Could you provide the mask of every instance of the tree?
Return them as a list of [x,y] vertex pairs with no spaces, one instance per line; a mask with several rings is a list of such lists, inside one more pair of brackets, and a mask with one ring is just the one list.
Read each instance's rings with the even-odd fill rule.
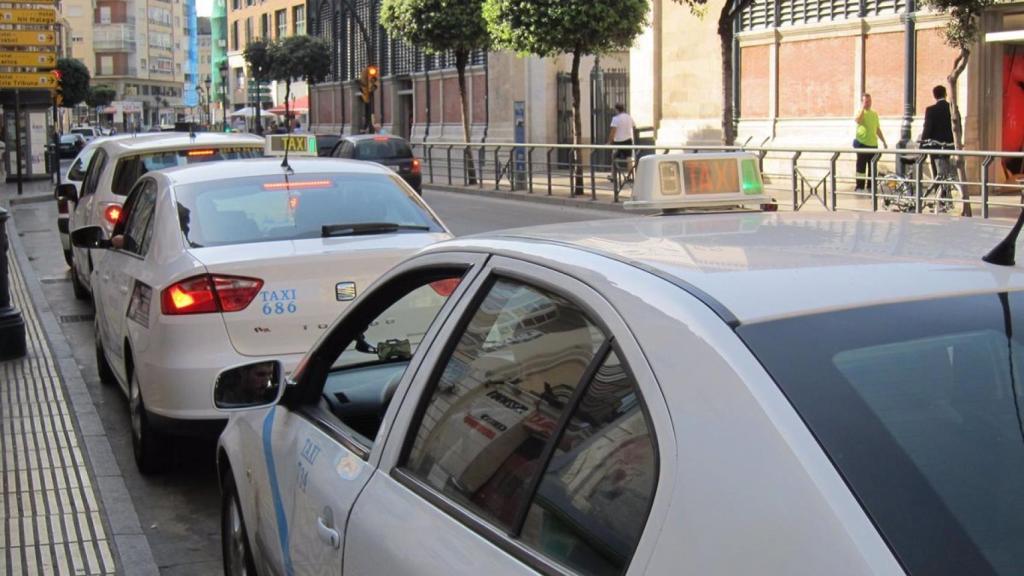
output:
[[243,57],[249,66],[249,74],[255,86],[255,91],[257,102],[254,113],[257,119],[255,123],[257,133],[262,135],[262,122],[258,115],[262,112],[262,98],[260,87],[271,80],[272,57],[271,52],[271,43],[263,39],[259,39],[248,43],[243,53]]
[[60,73],[60,82],[63,99],[63,107],[72,107],[85,101],[88,95],[90,80],[90,75],[88,69],[81,61],[71,58],[61,58],[57,60],[56,68]]
[[323,38],[304,35],[286,37],[270,46],[270,77],[276,80],[285,82],[286,89],[285,96],[286,126],[289,133],[291,132],[291,120],[290,107],[291,83],[296,80],[304,80],[311,86],[323,81],[330,71],[330,46]]
[[484,0],[483,12],[492,40],[497,47],[509,49],[523,55],[534,54],[541,57],[555,56],[562,53],[572,55],[571,75],[572,105],[572,137],[575,147],[572,154],[574,194],[583,194],[583,181],[580,145],[582,130],[580,84],[580,65],[582,56],[628,49],[646,25],[649,6],[648,0]]
[[[735,113],[733,106],[734,98],[732,80],[734,63],[732,57],[732,47],[734,39],[734,20],[745,9],[755,0],[725,0],[717,21],[717,31],[720,41],[720,50],[722,66],[722,118],[721,123],[724,145],[732,145],[736,137],[734,117]],[[708,0],[672,0],[677,3],[688,6],[695,15],[702,18]]]
[[[978,18],[986,9],[995,4],[994,0],[924,0],[924,4],[935,10],[948,13],[949,19],[945,31],[945,43],[958,51],[947,79],[949,86],[949,97],[955,148],[959,150],[963,148],[963,131],[962,118],[958,105],[958,81],[968,64],[972,49],[977,41],[978,33]],[[965,168],[961,158],[952,158],[960,181],[965,181]],[[967,188],[963,186],[964,198],[962,215],[971,217],[971,206],[966,200],[970,197]]]
[[90,86],[87,96],[85,100],[86,104],[92,108],[96,108],[100,106],[108,106],[113,102],[116,97],[116,92],[113,87],[106,85]]
[[[465,0],[458,2],[447,0],[384,0],[381,9],[381,21],[388,32],[410,44],[421,48],[430,53],[442,53],[450,51],[454,55],[459,87],[464,141],[470,143],[470,119],[465,72],[471,55],[474,51],[489,48],[490,37],[482,11],[484,0]],[[467,166],[470,183],[476,183],[476,175],[471,152],[467,145],[464,151],[464,158]]]

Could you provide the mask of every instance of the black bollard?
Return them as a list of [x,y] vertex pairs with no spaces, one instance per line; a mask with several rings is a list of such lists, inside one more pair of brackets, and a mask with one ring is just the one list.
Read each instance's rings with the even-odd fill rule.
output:
[[7,360],[23,357],[27,354],[25,328],[21,312],[12,306],[8,269],[8,255],[9,243],[6,230],[6,225],[9,215],[6,209],[0,208],[0,360]]

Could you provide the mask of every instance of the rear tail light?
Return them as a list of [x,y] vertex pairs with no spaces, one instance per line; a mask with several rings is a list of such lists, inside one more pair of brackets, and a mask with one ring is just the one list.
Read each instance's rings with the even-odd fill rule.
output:
[[103,211],[103,217],[111,226],[115,225],[118,221],[122,213],[122,206],[119,204],[108,204]]
[[411,172],[414,174],[421,174],[421,162],[418,158],[413,158],[411,166]]
[[161,294],[161,312],[166,315],[179,315],[222,312],[231,312],[243,310],[250,304],[263,286],[263,281],[259,279],[232,276],[214,275],[200,275],[183,280],[164,289]]
[[429,285],[438,295],[446,298],[450,296],[457,288],[462,278],[451,278],[432,282]]

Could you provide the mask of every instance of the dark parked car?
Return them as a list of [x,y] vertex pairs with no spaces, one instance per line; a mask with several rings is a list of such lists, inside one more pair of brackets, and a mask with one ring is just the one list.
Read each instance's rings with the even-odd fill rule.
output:
[[344,158],[376,162],[392,169],[412,187],[416,192],[422,195],[422,185],[421,164],[419,159],[415,157],[409,144],[405,139],[396,136],[376,134],[343,136],[333,150],[331,157]]
[[78,133],[61,134],[58,146],[59,154],[61,158],[74,158],[86,146],[86,139],[82,134]]
[[341,137],[341,136],[334,134],[317,134],[316,137],[318,156],[323,157],[327,157],[331,156],[334,149]]

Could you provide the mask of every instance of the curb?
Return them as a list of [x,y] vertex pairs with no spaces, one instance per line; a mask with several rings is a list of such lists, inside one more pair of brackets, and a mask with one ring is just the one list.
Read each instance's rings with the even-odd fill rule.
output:
[[99,492],[105,523],[113,540],[120,572],[128,576],[158,576],[159,572],[148,541],[142,529],[132,500],[91,396],[72,353],[71,348],[43,293],[42,287],[34,269],[25,252],[12,218],[7,221],[11,252],[18,262],[22,278],[63,382],[65,397],[75,414],[74,422],[78,435],[81,439],[91,475]]
[[626,212],[622,202],[616,203],[599,199],[594,201],[588,193],[578,198],[572,198],[561,196],[549,196],[545,193],[536,193],[532,194],[502,190],[492,190],[435,184],[424,182],[422,187],[426,190],[431,190],[515,201],[535,203],[584,209],[591,209],[618,212]]

